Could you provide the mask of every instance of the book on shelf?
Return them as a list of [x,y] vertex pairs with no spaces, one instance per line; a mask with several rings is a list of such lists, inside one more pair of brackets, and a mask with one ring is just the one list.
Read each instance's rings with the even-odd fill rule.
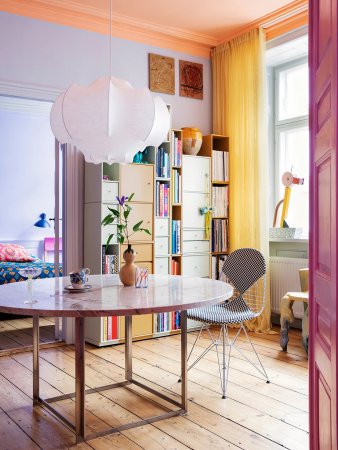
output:
[[176,135],[174,131],[172,133],[172,165],[177,167],[181,167],[182,161],[182,141]]
[[117,274],[119,270],[119,260],[118,255],[114,255],[106,254],[106,246],[102,246],[102,274]]
[[174,275],[180,275],[180,266],[178,261],[172,260],[171,265],[171,274]]
[[156,173],[157,177],[166,178],[170,178],[170,170],[169,155],[161,145],[158,149],[157,153],[156,168]]
[[180,175],[178,170],[174,168],[173,172],[172,183],[173,199],[173,203],[181,203],[181,175]]
[[212,225],[211,242],[212,252],[228,252],[228,234],[229,236],[228,227],[228,219],[212,219]]
[[111,340],[118,339],[118,317],[116,316],[109,316],[103,318],[103,341],[107,341]]
[[213,186],[212,189],[212,204],[214,209],[213,212],[213,217],[228,217],[228,186]]
[[180,254],[181,246],[181,232],[180,234],[181,226],[181,221],[179,220],[172,220],[172,254]]
[[171,331],[170,327],[171,323],[170,324],[171,313],[169,312],[163,312],[165,313],[160,313],[156,314],[155,318],[154,331],[158,333],[161,332],[167,332]]
[[229,181],[229,152],[214,150],[212,150],[212,164],[213,170],[212,179],[218,181]]
[[222,272],[222,268],[225,261],[227,257],[227,255],[220,255],[216,256],[212,256],[212,278],[215,279],[219,280],[226,281],[225,276]]
[[156,216],[161,217],[168,217],[169,215],[169,193],[170,191],[169,184],[158,181],[156,181],[156,193],[155,210]]
[[180,312],[178,311],[173,311],[172,314],[172,321],[171,328],[172,330],[176,330],[180,329]]

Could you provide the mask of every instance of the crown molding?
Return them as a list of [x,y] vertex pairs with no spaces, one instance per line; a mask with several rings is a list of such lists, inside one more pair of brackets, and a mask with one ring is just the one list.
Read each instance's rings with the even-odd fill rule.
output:
[[54,102],[57,97],[62,91],[62,89],[48,86],[42,86],[34,84],[16,81],[0,79],[0,95],[6,96],[23,98],[35,100],[48,101]]
[[[112,36],[120,38],[144,43],[151,45],[166,48],[185,53],[206,58],[210,58],[210,50],[219,43],[218,39],[205,34],[190,32],[180,28],[164,26],[149,22],[118,14],[112,14]],[[1,0],[2,11],[32,18],[82,29],[103,34],[109,34],[109,11],[106,12],[98,8],[81,4],[71,0],[31,0],[28,2],[25,0]]]

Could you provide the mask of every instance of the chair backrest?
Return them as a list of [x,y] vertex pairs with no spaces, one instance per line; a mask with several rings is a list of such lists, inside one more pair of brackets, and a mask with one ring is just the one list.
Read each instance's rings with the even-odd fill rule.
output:
[[258,250],[250,248],[242,248],[235,251],[228,256],[223,265],[222,271],[229,282],[233,285],[236,297],[241,296],[249,308],[258,315],[264,310],[265,298],[266,276],[266,265],[264,257]]

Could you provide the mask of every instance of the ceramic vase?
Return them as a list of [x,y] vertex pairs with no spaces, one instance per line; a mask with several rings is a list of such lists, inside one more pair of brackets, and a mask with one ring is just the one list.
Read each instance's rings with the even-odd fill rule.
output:
[[186,127],[182,129],[183,153],[189,155],[197,155],[201,147],[202,143],[202,134],[199,128],[190,127]]
[[136,255],[136,253],[132,248],[130,244],[128,244],[128,248],[124,251],[123,256],[123,258],[125,262],[124,266],[121,267],[119,274],[120,279],[124,286],[135,286],[136,270],[137,266],[134,263]]

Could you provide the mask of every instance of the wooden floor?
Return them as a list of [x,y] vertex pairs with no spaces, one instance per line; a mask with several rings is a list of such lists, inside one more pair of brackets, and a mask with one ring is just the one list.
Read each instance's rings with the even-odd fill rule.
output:
[[[17,318],[14,316],[7,315],[2,315],[5,319],[0,320],[0,352],[3,351],[25,346],[32,344],[32,318]],[[40,318],[40,340],[45,343],[53,341],[55,338],[55,333],[54,318],[48,318],[46,319]]]
[[[283,449],[308,450],[308,375],[306,354],[302,351],[300,332],[291,331],[288,353],[279,351],[278,334],[268,335],[251,335],[271,380],[271,384],[266,384],[243,359],[241,355],[234,351],[229,378],[228,399],[221,400],[215,351],[210,353],[189,373],[189,413],[185,416],[177,417],[88,442],[76,446],[73,434],[57,419],[41,407],[32,408],[32,353],[23,353],[0,357],[0,449],[7,449],[121,449],[126,450],[143,449],[152,450],[167,449],[231,449],[266,450]],[[149,401],[130,390],[120,388],[86,396],[86,418],[89,431],[97,431],[141,417],[149,417],[164,411],[164,402]],[[152,381],[155,388],[175,397],[181,386],[177,382],[179,374],[180,336],[171,337],[135,342],[133,346],[133,369],[136,374]],[[72,346],[41,350],[40,362],[41,394],[49,397],[74,391],[74,350]],[[124,379],[124,346],[118,346],[100,349],[88,344],[86,354],[86,383],[88,387],[96,387]],[[70,419],[74,420],[74,401],[67,399],[56,404],[57,408]],[[195,353],[200,352],[209,344],[204,334]],[[252,355],[248,346],[243,342],[244,353]],[[188,339],[191,344],[194,336],[191,332]]]

